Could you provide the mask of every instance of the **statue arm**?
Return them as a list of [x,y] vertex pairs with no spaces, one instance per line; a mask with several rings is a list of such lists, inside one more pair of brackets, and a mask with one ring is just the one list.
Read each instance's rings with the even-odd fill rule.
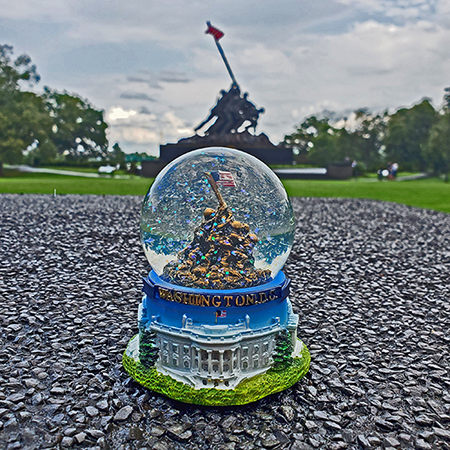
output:
[[194,127],[194,131],[198,131],[200,129],[207,123],[216,115],[212,113],[214,112],[211,112],[209,116],[200,124],[195,128]]

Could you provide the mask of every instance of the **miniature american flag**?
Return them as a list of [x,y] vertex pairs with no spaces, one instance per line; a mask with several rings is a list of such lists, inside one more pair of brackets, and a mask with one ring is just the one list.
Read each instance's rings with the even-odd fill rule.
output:
[[220,171],[216,172],[211,172],[211,174],[213,178],[217,185],[229,187],[235,187],[236,185],[233,178],[232,174],[229,172],[223,171]]
[[217,41],[221,39],[224,35],[224,33],[218,29],[212,26],[211,26],[210,22],[207,22],[208,28],[206,32],[204,33],[213,35],[214,39]]
[[226,310],[219,310],[216,312],[216,316],[219,318],[225,318],[227,314],[226,315]]

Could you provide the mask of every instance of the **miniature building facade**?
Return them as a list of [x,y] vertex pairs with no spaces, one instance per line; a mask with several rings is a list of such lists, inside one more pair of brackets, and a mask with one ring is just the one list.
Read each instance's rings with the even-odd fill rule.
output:
[[294,349],[297,341],[297,333],[298,315],[293,313],[290,301],[286,298],[283,305],[287,310],[285,323],[281,324],[280,317],[270,317],[266,322],[272,322],[256,328],[251,328],[251,316],[248,314],[236,324],[211,325],[195,324],[193,319],[184,314],[179,327],[163,324],[161,316],[149,316],[149,310],[142,305],[149,305],[152,300],[145,295],[139,311],[139,322],[141,327],[155,332],[157,337],[156,344],[160,351],[156,366],[159,371],[196,388],[212,387],[227,389],[233,388],[243,380],[267,371],[273,363],[273,355],[276,343],[276,336],[282,329],[287,328],[290,334]]

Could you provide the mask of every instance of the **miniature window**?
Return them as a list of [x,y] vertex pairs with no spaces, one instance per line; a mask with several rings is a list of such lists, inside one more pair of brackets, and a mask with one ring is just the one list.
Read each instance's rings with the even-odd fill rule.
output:
[[178,353],[178,344],[172,344],[172,349],[173,353]]
[[213,364],[213,372],[218,372],[219,370],[218,366],[217,364]]
[[243,363],[243,369],[247,369],[248,368],[248,364],[245,360]]
[[224,358],[223,356],[224,361],[230,361],[231,357],[231,352],[230,350],[226,350],[224,353]]
[[172,364],[174,365],[172,366],[177,366],[178,365],[178,361],[177,358],[173,358]]
[[163,349],[166,350],[168,349],[168,343],[169,342],[165,341],[163,343]]
[[253,349],[253,354],[255,354],[259,353],[259,345],[255,345]]
[[230,368],[228,364],[225,364],[223,367],[223,371],[225,372],[229,372]]
[[183,349],[184,354],[187,355],[189,354],[189,346],[184,346]]
[[266,357],[268,356],[264,357],[264,365],[268,365],[268,357]]
[[238,361],[234,360],[233,365],[233,369],[236,369],[237,367],[237,362]]
[[163,362],[167,364],[168,362],[168,356],[167,354],[163,354]]
[[259,364],[258,360],[254,360],[254,368],[258,368]]
[[184,366],[185,368],[189,368],[189,362],[188,361],[184,361]]
[[212,354],[212,359],[215,360],[219,360],[219,352],[217,351],[213,351]]
[[203,350],[201,350],[201,359],[203,360],[207,360],[208,358],[208,356],[207,351]]
[[263,351],[266,352],[268,352],[269,348],[269,343],[264,343],[263,347]]
[[203,363],[202,365],[202,369],[203,371],[207,371],[208,369],[208,365],[207,363]]
[[243,356],[248,356],[248,347],[243,347],[242,352]]

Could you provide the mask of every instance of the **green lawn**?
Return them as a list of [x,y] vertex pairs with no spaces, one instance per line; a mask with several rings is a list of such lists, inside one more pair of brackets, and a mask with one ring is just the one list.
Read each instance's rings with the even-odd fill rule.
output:
[[[380,182],[371,182],[355,179],[344,181],[301,180],[284,180],[283,182],[289,195],[303,197],[335,197],[366,198],[390,201],[425,208],[448,212],[450,212],[450,184],[436,178],[411,181],[393,182],[384,181]],[[144,196],[153,180],[146,178],[119,179],[109,178],[85,178],[46,174],[32,174],[26,173],[19,176],[8,176],[0,178],[0,193],[34,193],[53,194],[54,190],[59,194],[131,195]]]
[[71,176],[51,174],[28,173],[24,173],[19,176],[8,176],[0,178],[0,193],[32,193],[53,194],[55,189],[58,194],[86,194],[109,195],[145,195],[153,179],[136,177],[129,179],[114,179],[114,177],[94,178],[75,177]]
[[367,198],[395,202],[413,206],[442,211],[446,212],[450,212],[450,183],[445,183],[443,180],[434,178],[397,182],[399,181],[365,182],[363,180],[335,181],[309,180],[284,180],[283,183],[287,191],[290,196],[316,197]]

